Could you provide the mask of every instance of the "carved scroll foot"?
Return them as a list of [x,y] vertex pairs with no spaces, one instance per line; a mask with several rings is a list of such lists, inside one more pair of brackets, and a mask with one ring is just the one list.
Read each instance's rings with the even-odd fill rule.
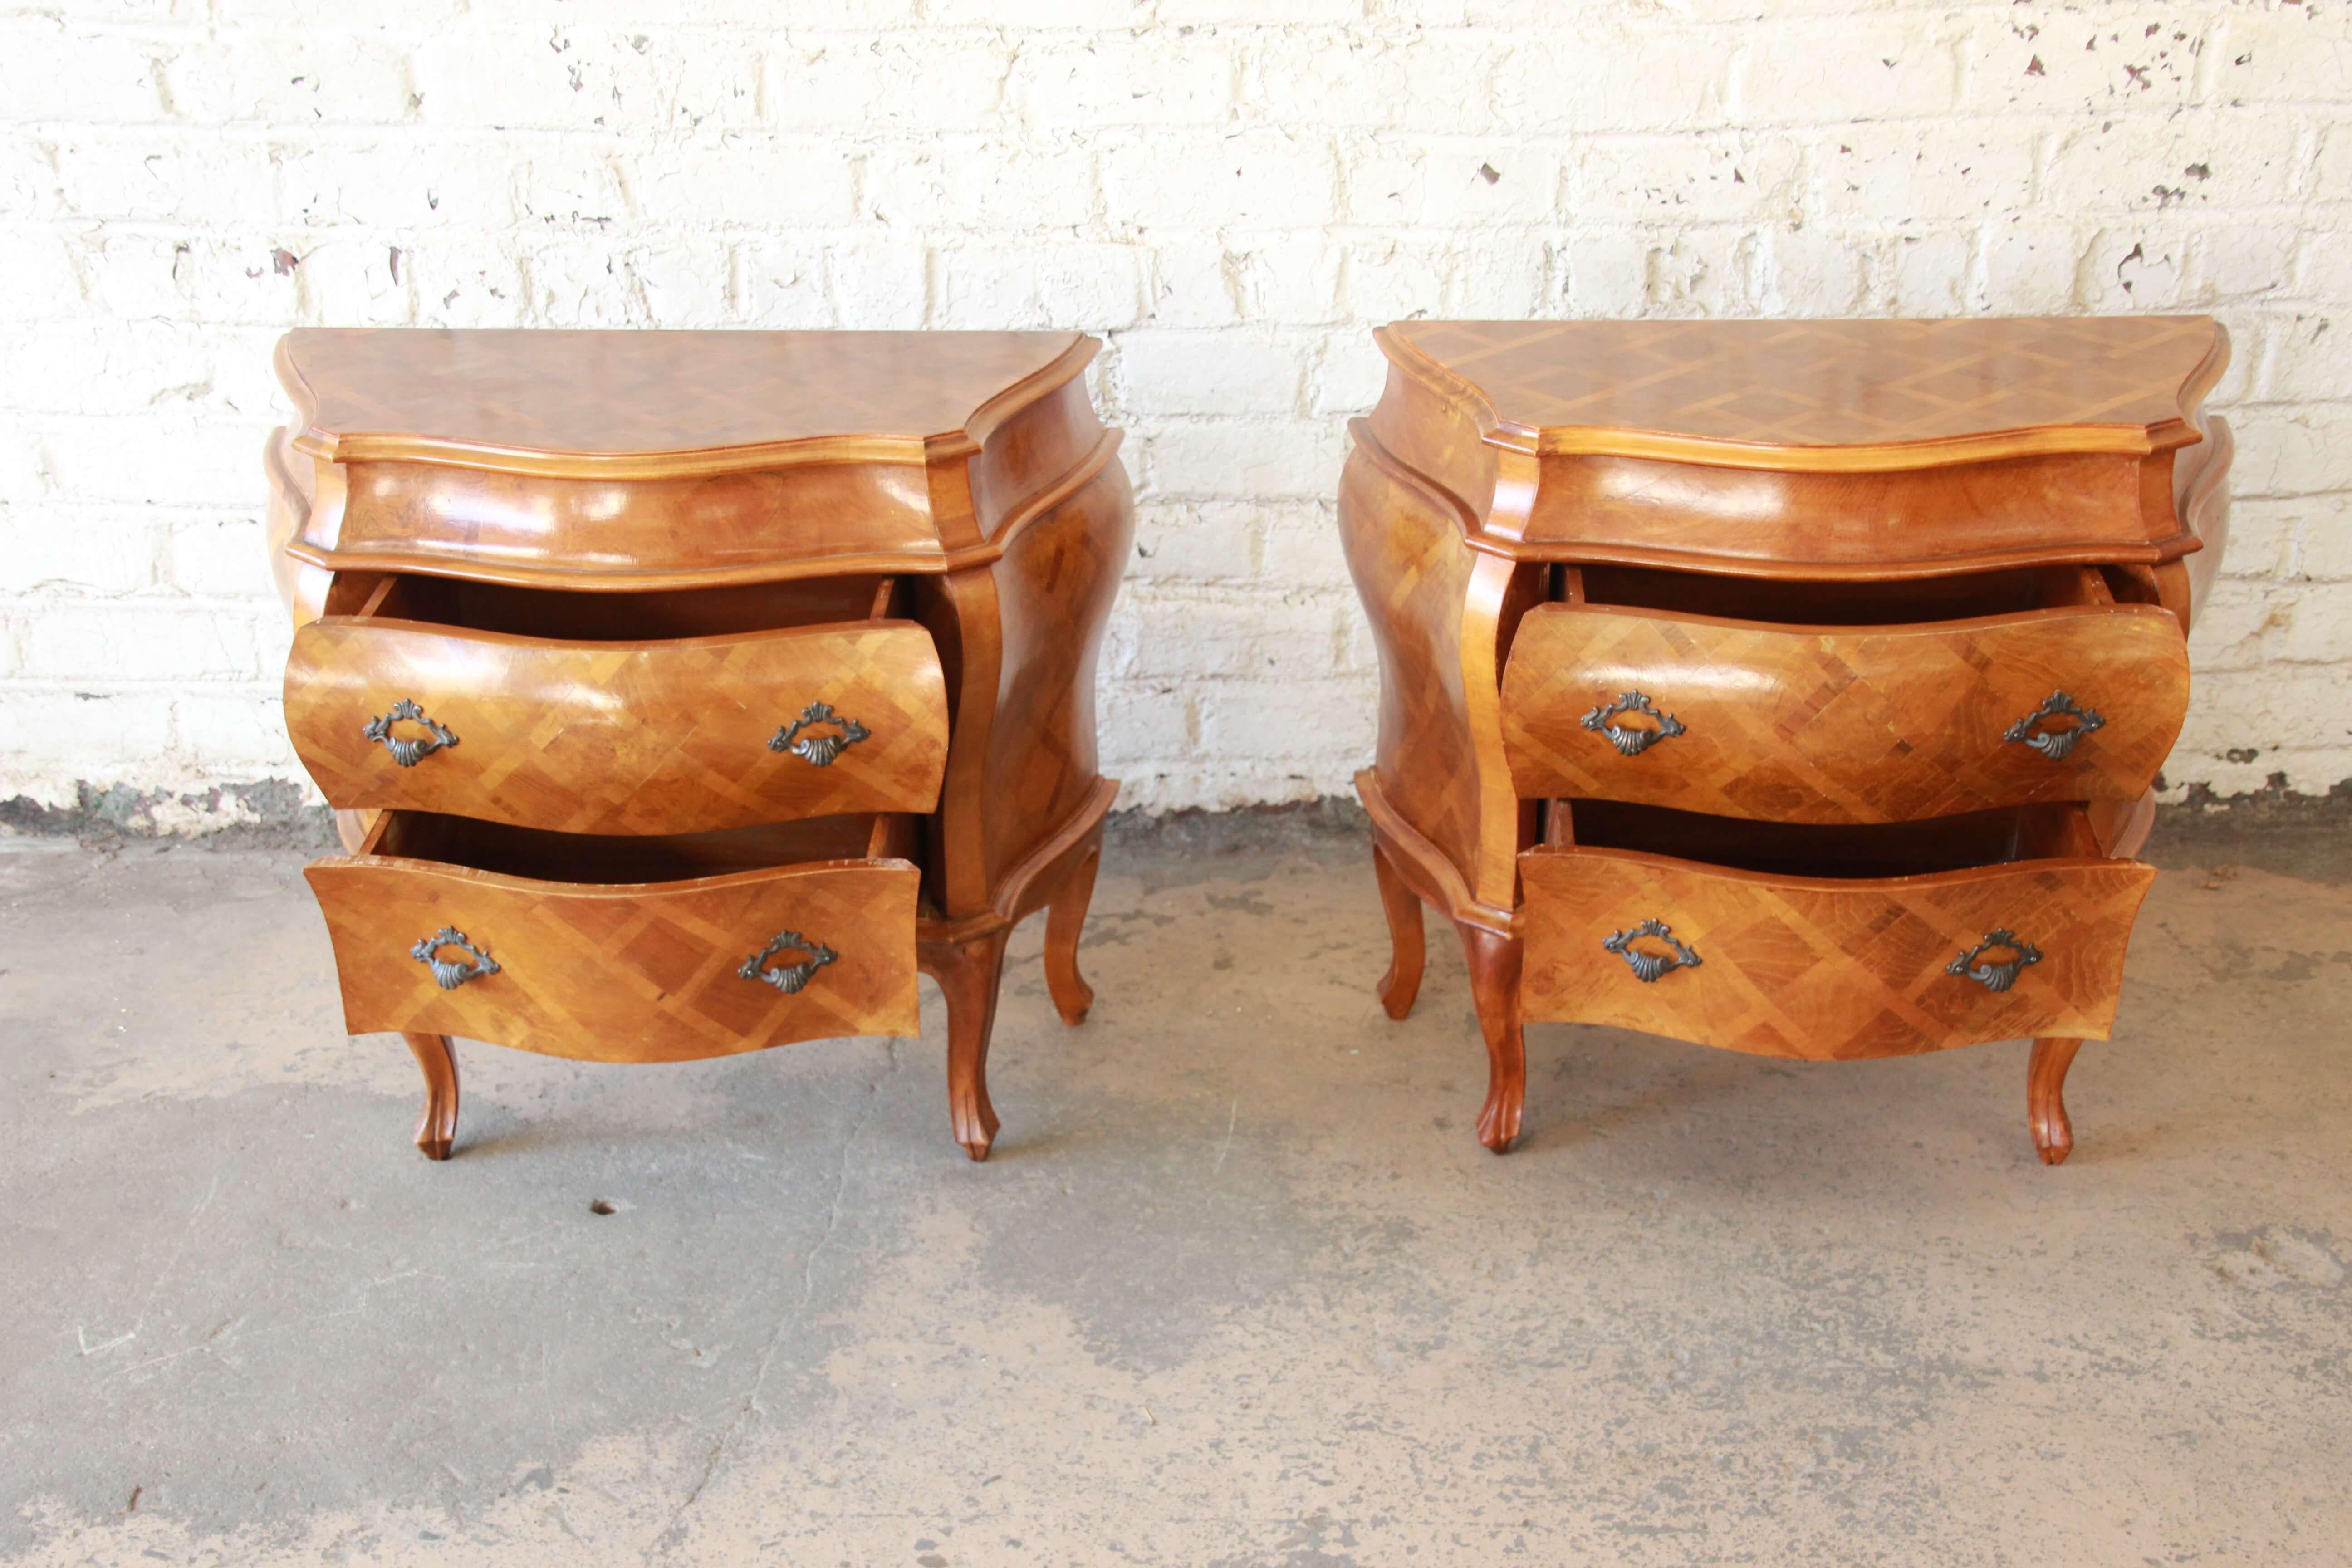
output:
[[2029,1067],[2029,1118],[2032,1138],[2043,1163],[2053,1165],[2063,1163],[2073,1150],[2074,1136],[2063,1099],[2063,1081],[2082,1041],[2065,1038],[2037,1038],[2033,1043]]
[[1099,867],[1101,829],[1098,824],[1048,906],[1043,960],[1045,979],[1056,1010],[1066,1026],[1076,1026],[1085,1021],[1096,994],[1083,977],[1077,964],[1077,949]]
[[1385,848],[1376,839],[1373,848],[1374,869],[1391,941],[1391,964],[1378,984],[1383,1006],[1391,1019],[1405,1019],[1414,1004],[1423,976],[1425,954],[1422,902],[1397,873]]
[[1000,986],[1003,960],[1010,927],[956,942],[928,942],[919,944],[919,966],[937,980],[946,1002],[948,1016],[947,1077],[953,1137],[975,1163],[986,1160],[1000,1125],[986,1088],[985,1067]]
[[459,1104],[458,1070],[449,1037],[439,1034],[404,1033],[403,1037],[417,1060],[426,1081],[426,1100],[415,1134],[415,1144],[429,1160],[445,1161],[451,1157]]
[[1520,983],[1524,947],[1520,939],[1457,921],[1472,983],[1474,1001],[1489,1055],[1489,1089],[1475,1128],[1479,1142],[1497,1154],[1508,1152],[1520,1131],[1526,1091],[1526,1067],[1520,1005]]

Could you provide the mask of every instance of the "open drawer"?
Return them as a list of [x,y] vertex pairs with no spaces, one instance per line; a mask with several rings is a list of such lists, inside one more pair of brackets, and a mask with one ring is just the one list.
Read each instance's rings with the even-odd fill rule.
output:
[[2133,921],[2156,872],[2137,862],[2100,858],[2080,808],[2034,805],[1927,822],[1832,829],[1743,822],[1604,802],[1573,803],[1574,844],[1543,845],[1520,856],[1526,948],[1521,995],[1526,1017],[1619,1026],[1749,1053],[1822,1059],[1889,1057],[2014,1037],[2107,1037]]
[[334,807],[427,809],[569,833],[622,835],[706,830],[847,813],[931,811],[944,776],[949,723],[943,668],[929,631],[890,615],[894,585],[888,578],[820,581],[631,596],[618,624],[609,596],[413,577],[385,577],[352,614],[323,616],[297,632],[285,681],[287,723],[304,764]]
[[2189,668],[2179,621],[2157,605],[2117,602],[2102,573],[2081,567],[2037,568],[1924,582],[1840,584],[1777,584],[1591,566],[1568,570],[1565,600],[1529,610],[1514,637],[1501,690],[1502,736],[1516,787],[1524,797],[1598,797],[1745,817],[1814,823],[1873,823],[1930,817],[2042,801],[2137,801],[2148,788],[2185,720]]
[[305,869],[333,940],[348,1029],[452,1035],[572,1058],[637,1062],[698,1059],[814,1037],[919,1034],[916,976],[917,867],[903,858],[908,827],[898,817],[835,817],[739,830],[628,838],[554,834],[437,815],[392,811],[380,819],[361,854],[320,859]]

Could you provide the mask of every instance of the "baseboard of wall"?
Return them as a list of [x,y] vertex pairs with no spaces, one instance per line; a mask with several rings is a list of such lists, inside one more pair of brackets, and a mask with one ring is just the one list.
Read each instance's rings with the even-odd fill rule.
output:
[[[48,805],[21,795],[0,803],[0,835],[72,837],[94,848],[136,840],[172,838],[211,849],[283,848],[329,854],[339,848],[331,813],[289,781],[263,781],[185,793],[81,784],[71,805]],[[2226,797],[2193,784],[2183,801],[2160,806],[2146,858],[2169,869],[2242,865],[2315,880],[2352,882],[2352,779],[2321,795],[2299,794],[2275,780],[2265,789]],[[1360,847],[1368,819],[1351,796],[1330,797],[1213,812],[1194,808],[1154,815],[1135,807],[1114,812],[1108,824],[1108,844],[1176,848],[1188,862],[1307,848]]]
[[2220,869],[2240,865],[2308,880],[2337,884],[2352,882],[2352,780],[2343,781],[2321,795],[2286,790],[2283,775],[2274,775],[2263,789],[2224,797],[2202,784],[2191,784],[2183,802],[2161,807],[2143,858],[2166,869]]
[[294,848],[329,853],[338,846],[331,813],[325,805],[312,803],[301,786],[283,779],[183,792],[79,784],[71,805],[51,805],[21,795],[0,802],[0,835],[70,837],[94,847],[119,841],[171,838],[215,848]]

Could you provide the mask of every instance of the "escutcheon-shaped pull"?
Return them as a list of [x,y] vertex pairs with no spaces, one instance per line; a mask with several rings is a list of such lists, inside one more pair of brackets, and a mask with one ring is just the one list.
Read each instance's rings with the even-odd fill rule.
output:
[[[2097,711],[2078,706],[2067,692],[2055,690],[2034,712],[2014,722],[2003,734],[2004,742],[2025,744],[2049,760],[2063,761],[2083,738],[2106,722]],[[2072,726],[2047,730],[2036,729],[2043,721],[2062,716],[2075,721]]]
[[[1601,734],[1621,754],[1630,757],[1638,756],[1656,743],[1685,733],[1685,727],[1671,714],[1661,714],[1649,697],[1636,690],[1621,694],[1614,701],[1597,706],[1580,719],[1581,727]],[[1638,713],[1656,721],[1656,728],[1627,727],[1615,721],[1625,713]]]
[[[499,973],[501,967],[483,951],[470,943],[463,931],[446,926],[430,938],[419,940],[409,951],[412,958],[427,965],[440,989],[453,990],[473,979]],[[446,948],[457,948],[468,954],[468,963],[441,958],[440,952]]]
[[[363,729],[365,739],[383,744],[397,766],[410,767],[435,751],[457,744],[458,737],[449,729],[428,717],[414,700],[401,699],[386,713],[371,720]],[[423,726],[429,733],[425,738],[396,737],[391,726],[404,720]]]
[[[855,720],[839,714],[826,702],[816,701],[808,705],[794,722],[781,728],[767,744],[771,752],[788,752],[820,768],[831,764],[847,747],[869,737],[871,731]],[[836,725],[838,733],[814,730],[814,725]]]
[[[746,960],[738,972],[740,977],[766,984],[787,994],[799,993],[820,968],[836,962],[838,954],[824,944],[788,929],[780,932],[759,952]],[[793,950],[804,951],[809,956],[799,962],[770,968],[768,962],[780,952]]]
[[[1700,967],[1704,960],[1687,944],[1675,938],[1667,923],[1652,918],[1629,931],[1620,930],[1602,941],[1603,949],[1624,959],[1636,978],[1646,984],[1654,982],[1676,969]],[[1674,950],[1665,953],[1643,951],[1631,945],[1634,941],[1644,938],[1655,939]]]
[[[1990,931],[1979,943],[1955,958],[1947,967],[1947,974],[1976,981],[1992,993],[2004,993],[2011,988],[2023,968],[2041,962],[2043,954],[2031,943],[2019,940],[2012,931],[2005,929]],[[2013,954],[2011,958],[1992,963],[1980,962],[1984,953],[1994,949],[2006,949]]]

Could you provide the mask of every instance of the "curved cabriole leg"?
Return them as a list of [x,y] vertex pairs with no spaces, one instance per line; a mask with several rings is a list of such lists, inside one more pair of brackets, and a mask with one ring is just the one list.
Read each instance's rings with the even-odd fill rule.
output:
[[1097,826],[1090,841],[1049,903],[1043,961],[1045,977],[1055,1008],[1066,1026],[1076,1026],[1085,1021],[1096,994],[1078,971],[1077,949],[1099,866],[1101,827]]
[[1526,1068],[1520,1007],[1520,983],[1524,948],[1520,939],[1457,921],[1471,978],[1475,1004],[1490,1058],[1489,1089],[1475,1129],[1479,1141],[1496,1153],[1507,1152],[1519,1133],[1526,1090]]
[[2082,1041],[2069,1038],[2037,1038],[2033,1043],[2029,1067],[2029,1120],[2033,1141],[2044,1164],[2063,1164],[2074,1144],[2070,1121],[2063,1101],[2063,1081]]
[[1374,869],[1391,941],[1391,964],[1378,985],[1383,1007],[1393,1020],[1406,1018],[1414,1004],[1423,976],[1425,954],[1423,909],[1419,899],[1397,873],[1384,847],[1376,840],[1373,847]]
[[449,1037],[439,1034],[403,1033],[403,1037],[417,1060],[426,1080],[426,1100],[415,1134],[415,1146],[430,1160],[446,1161],[451,1156],[459,1103],[459,1081],[457,1063]]
[[1003,959],[1010,927],[956,942],[923,942],[920,947],[921,966],[937,980],[946,1003],[948,1016],[948,1089],[953,1136],[973,1162],[985,1161],[1000,1125],[986,1089],[985,1066],[1000,985]]

